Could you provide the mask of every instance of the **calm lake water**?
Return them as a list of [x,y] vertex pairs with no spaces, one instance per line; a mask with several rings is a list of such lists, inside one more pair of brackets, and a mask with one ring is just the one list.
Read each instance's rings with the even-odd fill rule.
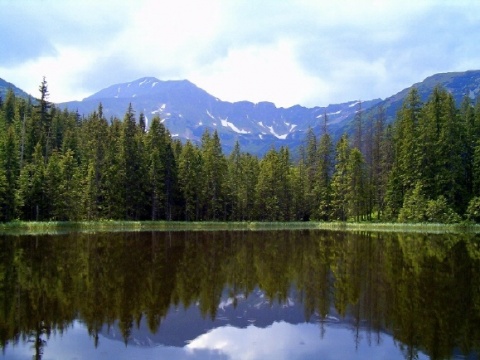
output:
[[449,235],[354,233],[299,230],[293,231],[101,233],[39,236],[3,236],[0,240],[0,337],[3,359],[327,359],[477,359],[480,347],[480,237],[476,235]]

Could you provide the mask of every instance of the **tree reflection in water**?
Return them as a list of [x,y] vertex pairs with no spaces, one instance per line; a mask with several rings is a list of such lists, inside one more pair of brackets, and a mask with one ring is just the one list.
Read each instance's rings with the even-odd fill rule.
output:
[[427,353],[432,359],[450,358],[455,348],[465,354],[480,350],[480,241],[476,235],[435,235],[306,231],[236,232],[170,232],[81,234],[50,236],[4,236],[0,244],[0,339],[3,350],[8,352],[8,344],[31,341],[36,358],[41,359],[43,348],[52,333],[63,333],[77,319],[86,325],[95,347],[104,326],[118,326],[127,345],[132,329],[136,329],[144,318],[152,334],[159,330],[172,307],[197,305],[203,317],[215,319],[223,294],[227,291],[235,307],[241,294],[245,297],[260,288],[271,303],[286,303],[294,286],[297,299],[303,304],[305,321],[318,315],[322,335],[325,331],[324,324],[333,308],[342,317],[351,318],[356,328],[354,342],[360,342],[359,329],[367,324],[367,342],[379,343],[383,332],[391,334],[407,359],[415,359],[420,351]]

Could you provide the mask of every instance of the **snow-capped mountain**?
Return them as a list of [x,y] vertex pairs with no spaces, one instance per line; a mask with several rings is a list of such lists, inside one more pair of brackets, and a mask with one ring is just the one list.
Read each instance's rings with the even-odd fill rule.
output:
[[[143,112],[148,124],[157,114],[173,136],[198,142],[206,129],[218,131],[224,150],[229,153],[237,139],[241,143],[242,150],[261,155],[273,146],[278,147],[283,145],[294,148],[302,142],[309,127],[319,134],[324,121],[324,115],[327,114],[328,123],[331,128],[336,128],[347,118],[358,110],[357,101],[323,107],[306,108],[298,105],[288,108],[277,108],[273,103],[267,102],[254,103],[245,101],[231,103],[216,98],[187,80],[177,81],[162,81],[152,77],[146,77],[131,82],[113,85],[94,94],[78,102],[70,102],[59,104],[60,107],[75,111],[86,116],[96,110],[101,101],[106,118],[116,117],[122,119],[130,103],[138,115]],[[366,110],[380,101],[379,99],[362,102],[362,109]]]

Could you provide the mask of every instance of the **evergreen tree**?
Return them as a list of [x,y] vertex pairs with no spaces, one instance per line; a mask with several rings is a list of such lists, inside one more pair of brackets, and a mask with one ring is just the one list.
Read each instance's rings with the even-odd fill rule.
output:
[[145,180],[148,179],[146,170],[142,134],[136,123],[134,112],[131,103],[124,117],[121,136],[121,142],[120,165],[124,168],[125,174],[123,186],[124,188],[125,219],[132,220],[141,220],[145,214],[145,204],[147,203],[146,194],[146,187]]
[[202,159],[200,150],[189,141],[187,141],[183,147],[179,157],[178,181],[184,204],[184,207],[182,220],[191,221],[196,221],[200,220],[201,213],[202,185]]
[[358,101],[357,105],[357,109],[355,113],[354,120],[354,130],[353,147],[357,148],[359,150],[364,154],[364,131],[365,133],[364,126],[365,128],[363,117],[362,102]]
[[396,219],[403,204],[403,198],[407,192],[413,189],[420,176],[421,166],[418,166],[417,155],[418,149],[421,145],[418,140],[419,132],[420,113],[422,109],[420,97],[416,88],[412,88],[406,98],[397,116],[392,135],[393,151],[393,158],[391,161],[391,169],[388,175],[388,183],[385,198],[387,217]]
[[464,144],[465,134],[464,129],[458,117],[453,97],[445,89],[442,94],[442,100],[439,119],[440,123],[435,155],[436,162],[435,163],[436,167],[434,180],[436,184],[434,198],[440,196],[444,196],[449,204],[455,209],[464,212],[468,203],[464,167],[462,167],[462,156],[464,152]]
[[332,180],[332,217],[338,220],[345,221],[347,220],[348,212],[349,195],[350,185],[348,177],[349,169],[349,158],[351,149],[350,148],[348,138],[346,134],[344,134],[337,143],[335,159],[336,160],[335,169]]
[[233,149],[228,159],[228,181],[226,185],[227,189],[227,202],[229,208],[230,218],[233,220],[239,220],[242,218],[241,209],[241,187],[242,186],[241,181],[242,171],[241,156],[240,145],[238,141],[236,141]]
[[385,208],[385,202],[388,180],[388,174],[391,168],[392,154],[392,145],[391,140],[387,135],[387,130],[385,127],[385,121],[386,123],[384,108],[379,108],[375,118],[372,143],[372,153],[370,169],[371,175],[370,184],[373,194],[373,206],[377,213],[377,219],[381,218]]
[[55,109],[53,105],[48,99],[49,97],[48,86],[44,76],[39,88],[40,96],[37,100],[39,104],[35,106],[36,112],[35,122],[36,124],[33,129],[34,133],[34,137],[33,142],[40,142],[45,162],[46,163],[53,147],[52,140],[52,115],[51,111]]
[[473,168],[472,170],[474,151],[476,145],[475,141],[479,138],[480,132],[475,123],[475,115],[474,108],[469,97],[465,95],[460,108],[460,115],[462,130],[464,137],[461,141],[463,144],[462,155],[462,161],[461,165],[464,171],[465,187],[466,194],[471,194],[473,190]]
[[[298,204],[303,204],[304,209],[302,218],[309,219],[316,209],[317,203],[315,188],[316,179],[319,168],[318,148],[317,139],[313,131],[313,129],[309,128],[306,137],[306,156],[304,161],[300,165],[305,168],[305,175],[302,170],[298,172],[299,180],[304,179],[302,186],[304,195],[304,199]],[[303,194],[298,194],[302,197],[303,197]],[[299,182],[298,186],[300,186]]]
[[121,138],[123,130],[121,122],[115,118],[108,129],[108,134],[106,138],[106,146],[104,169],[103,174],[104,190],[103,195],[105,205],[103,211],[104,217],[108,219],[130,219],[126,215],[126,171],[124,155],[124,148],[122,145]]
[[423,186],[421,182],[416,182],[415,187],[406,194],[403,206],[399,213],[398,220],[400,222],[425,222],[427,219],[426,208],[427,210],[427,199],[424,194],[423,190]]
[[346,198],[348,209],[348,215],[358,221],[362,220],[364,216],[369,214],[367,203],[366,175],[365,162],[362,153],[356,148],[352,148],[348,155],[346,174],[347,179],[347,189]]
[[3,113],[4,121],[5,125],[9,125],[13,123],[15,116],[15,105],[16,101],[14,93],[12,89],[8,89],[6,96],[5,101],[2,106],[1,109]]
[[225,196],[226,186],[225,182],[227,177],[227,162],[223,154],[218,134],[216,130],[211,137],[207,129],[202,138],[202,161],[203,183],[203,192],[202,196],[205,219],[212,220],[225,220],[227,215],[225,212]]
[[1,167],[5,177],[5,193],[3,197],[3,206],[2,213],[3,217],[6,221],[10,221],[15,218],[16,208],[15,195],[17,187],[17,182],[20,172],[19,157],[14,128],[12,125],[7,128],[4,141],[0,145],[0,167]]
[[27,220],[34,220],[38,221],[46,219],[45,209],[46,207],[44,190],[43,186],[45,177],[45,168],[41,145],[39,142],[32,157],[32,161],[24,166],[21,171],[19,181],[19,186],[17,194],[17,203],[21,218]]
[[260,166],[258,180],[256,188],[256,207],[259,220],[266,221],[277,221],[282,220],[280,198],[279,194],[279,189],[281,189],[280,160],[278,152],[272,148],[260,162]]
[[314,212],[314,218],[316,219],[325,221],[329,219],[331,214],[331,191],[332,193],[331,185],[332,177],[334,170],[334,146],[330,135],[327,130],[327,116],[325,113],[324,118],[324,124],[323,133],[319,141],[317,159],[318,163],[314,181],[315,207]]

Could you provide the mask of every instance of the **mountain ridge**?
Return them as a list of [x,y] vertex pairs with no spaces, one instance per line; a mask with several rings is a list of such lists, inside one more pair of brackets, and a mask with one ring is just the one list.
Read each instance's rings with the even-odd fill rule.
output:
[[[300,105],[284,108],[267,101],[256,103],[248,101],[228,102],[219,99],[187,80],[173,80],[163,81],[153,77],[143,77],[133,81],[112,85],[95,93],[81,101],[62,103],[58,106],[86,115],[96,110],[101,101],[106,118],[116,117],[121,119],[130,103],[137,113],[143,113],[148,124],[157,114],[173,136],[184,140],[188,139],[198,143],[206,129],[218,131],[224,150],[231,151],[237,139],[244,150],[261,155],[273,146],[277,148],[281,146],[297,147],[310,127],[316,129],[318,134],[323,123],[323,116],[327,114],[330,126],[341,123],[350,114],[355,112],[355,106],[359,101],[353,101],[321,107],[308,108]],[[381,100],[376,99],[362,103],[364,108],[368,108]]]
[[[318,137],[322,132],[325,113],[328,118],[328,130],[337,139],[343,132],[352,132],[352,125],[355,115],[359,109],[360,100],[354,100],[339,104],[332,104],[310,108],[299,105],[284,108],[267,101],[255,103],[248,101],[228,102],[215,97],[188,80],[160,80],[155,77],[147,76],[129,82],[113,84],[79,101],[73,101],[56,104],[60,108],[65,108],[71,111],[78,111],[79,115],[87,116],[97,110],[102,102],[104,116],[108,119],[118,118],[122,119],[130,103],[137,115],[144,113],[148,125],[154,116],[158,115],[173,137],[198,143],[206,129],[218,131],[225,153],[231,151],[236,141],[240,143],[242,150],[261,156],[273,147],[287,146],[293,150],[299,147],[304,141],[306,132],[311,128]],[[436,85],[440,85],[452,94],[458,107],[466,94],[472,101],[480,96],[480,70],[468,70],[463,72],[450,72],[434,74],[384,99],[361,101],[362,114],[364,119],[374,118],[381,107],[384,110],[387,122],[392,122],[409,91],[414,87],[418,89],[421,100],[425,103]],[[0,78],[0,95],[4,99],[8,88],[12,88],[16,96],[27,98],[32,97],[12,84]]]
[[[398,111],[401,107],[406,97],[412,88],[417,89],[422,102],[426,102],[430,96],[433,90],[436,86],[440,86],[444,88],[453,95],[457,107],[459,107],[465,96],[469,97],[471,101],[478,101],[480,98],[480,70],[468,70],[463,72],[454,72],[438,73],[427,77],[422,81],[416,83],[402,90],[397,93],[386,98],[382,101],[365,111],[364,118],[373,117],[382,107],[385,114],[387,123],[391,123],[394,120]],[[338,130],[337,133],[341,131],[346,131],[348,124],[352,124],[353,116],[350,116],[345,122],[346,126]]]

